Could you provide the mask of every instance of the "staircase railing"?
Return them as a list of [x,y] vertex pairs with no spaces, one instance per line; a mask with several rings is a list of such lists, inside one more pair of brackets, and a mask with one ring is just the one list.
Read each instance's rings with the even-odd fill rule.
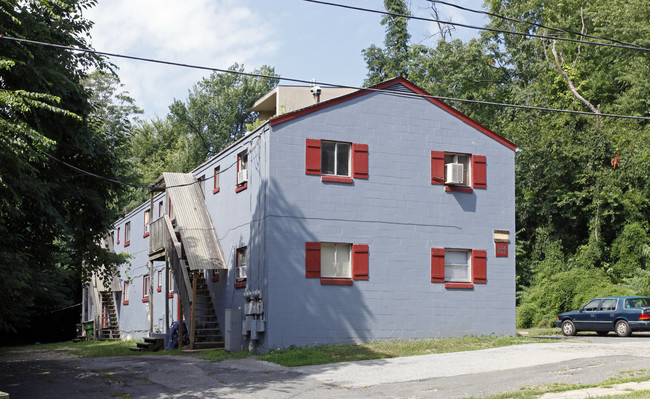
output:
[[176,236],[174,229],[168,216],[165,214],[164,219],[166,228],[165,233],[166,250],[168,255],[170,267],[171,267],[176,289],[181,300],[181,304],[183,308],[183,313],[190,315],[192,286],[188,272],[187,264],[182,258],[182,247]]

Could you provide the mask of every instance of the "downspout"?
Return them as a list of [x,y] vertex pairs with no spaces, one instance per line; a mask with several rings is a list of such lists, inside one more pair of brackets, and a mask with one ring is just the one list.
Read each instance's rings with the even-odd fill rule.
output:
[[[149,267],[150,271],[149,274],[150,278],[149,291],[149,309],[150,317],[149,336],[153,335],[154,309],[153,303],[154,301],[153,292],[154,274],[153,265],[153,261],[149,259]],[[148,222],[150,226],[153,214],[154,202],[154,191],[150,189],[150,203],[149,218]],[[150,228],[149,226],[149,232]]]

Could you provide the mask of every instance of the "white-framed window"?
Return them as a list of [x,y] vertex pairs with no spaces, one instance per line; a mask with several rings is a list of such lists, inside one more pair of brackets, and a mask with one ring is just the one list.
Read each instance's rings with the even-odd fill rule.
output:
[[326,278],[351,278],[351,244],[343,243],[329,243],[323,242],[321,245],[321,277]]
[[248,167],[248,151],[243,151],[237,155],[237,191],[240,191],[246,188],[249,176],[248,175],[249,172]]
[[163,276],[163,272],[164,271],[161,270],[157,271],[157,279],[158,281],[157,292],[161,292],[162,290],[163,282],[162,280]]
[[465,186],[471,186],[470,175],[471,155],[465,154],[445,153],[445,184],[453,184]]
[[126,222],[125,224],[124,233],[124,246],[129,246],[130,244],[130,222]]
[[445,249],[444,255],[445,263],[445,281],[452,282],[472,282],[471,263],[471,250],[455,249]]
[[213,174],[213,194],[219,193],[220,189],[220,166],[216,166],[214,169]]
[[235,281],[235,287],[245,287],[247,278],[247,263],[248,265],[247,247],[241,247],[236,250]]
[[151,275],[147,274],[143,276],[143,281],[142,300],[144,302],[148,302],[149,298],[150,277],[150,276]]
[[351,159],[350,152],[352,143],[325,141],[321,141],[321,175],[350,176],[351,165],[350,164]]
[[123,305],[128,305],[129,303],[129,286],[130,286],[129,282],[125,280],[123,283],[123,294],[122,292],[123,300]]
[[144,213],[144,234],[143,236],[145,237],[149,235],[150,214],[150,210],[145,210]]

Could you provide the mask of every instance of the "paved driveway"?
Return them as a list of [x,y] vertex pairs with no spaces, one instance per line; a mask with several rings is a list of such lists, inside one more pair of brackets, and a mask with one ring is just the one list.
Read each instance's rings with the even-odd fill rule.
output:
[[190,357],[150,356],[73,359],[45,352],[11,353],[0,356],[0,391],[9,392],[12,398],[213,398],[314,398],[401,397],[459,398],[517,391],[523,388],[556,383],[579,384],[595,383],[641,370],[650,369],[650,334],[628,338],[598,337],[594,335],[562,340],[557,343],[538,343],[477,351],[289,368],[258,361],[252,358],[215,363]]

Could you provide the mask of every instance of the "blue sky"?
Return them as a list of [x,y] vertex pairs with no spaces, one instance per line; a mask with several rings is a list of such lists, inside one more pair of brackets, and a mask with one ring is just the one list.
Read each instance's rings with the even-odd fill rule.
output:
[[[276,73],[286,77],[355,86],[361,86],[367,73],[361,51],[372,44],[383,47],[384,27],[380,25],[381,15],[310,3],[300,0],[194,0],[187,2],[172,0],[100,0],[98,5],[84,14],[94,23],[91,43],[96,50],[225,69],[234,63],[244,64],[247,72],[264,64],[275,67]],[[145,112],[144,118],[164,117],[173,99],[186,100],[189,88],[210,72],[120,59],[111,59],[119,68],[118,73],[126,89]],[[422,21],[410,21],[409,28],[412,43],[434,44],[438,39],[436,23]],[[481,15],[466,12],[439,4],[440,19],[481,26],[488,21]],[[383,11],[383,0],[332,0],[332,2]],[[432,17],[432,12],[427,0],[406,0],[415,16]],[[451,35],[465,41],[478,36],[478,31],[458,27]],[[454,4],[481,10],[482,0],[455,0]]]

